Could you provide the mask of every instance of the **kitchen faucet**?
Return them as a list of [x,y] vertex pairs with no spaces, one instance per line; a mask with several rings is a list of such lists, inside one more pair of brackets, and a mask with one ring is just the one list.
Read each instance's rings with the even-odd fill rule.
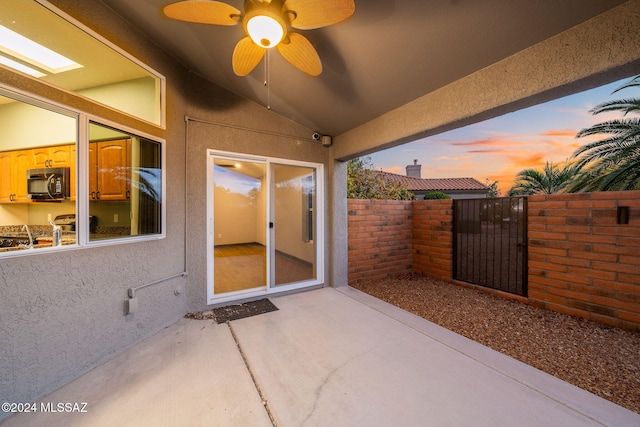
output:
[[24,230],[22,231],[26,230],[29,238],[29,245],[20,245],[23,247],[30,249],[34,249],[32,236],[29,229],[28,225],[24,224],[22,229]]

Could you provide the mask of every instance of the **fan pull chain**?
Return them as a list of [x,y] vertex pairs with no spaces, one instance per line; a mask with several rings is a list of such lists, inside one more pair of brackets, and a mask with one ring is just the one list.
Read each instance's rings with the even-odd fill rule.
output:
[[266,49],[265,64],[265,75],[264,86],[266,87],[267,93],[267,109],[271,111],[270,96],[270,65],[269,67],[270,59],[270,49]]

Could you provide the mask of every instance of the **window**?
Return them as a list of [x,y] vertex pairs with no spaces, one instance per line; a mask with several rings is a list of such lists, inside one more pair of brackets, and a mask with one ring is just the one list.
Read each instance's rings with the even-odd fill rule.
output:
[[[114,123],[102,123],[82,112],[23,92],[18,92],[0,83],[0,229],[0,257],[89,245],[164,237],[164,148],[162,143],[133,129],[125,129]],[[147,122],[164,126],[164,78],[43,0],[13,0],[0,7],[0,67],[79,95]]]
[[90,30],[51,6],[45,6],[34,0],[14,0],[2,3],[0,10],[0,66],[29,75],[33,78],[82,96],[156,125],[164,126],[164,98],[165,82],[162,76],[120,50]]
[[160,143],[90,121],[88,150],[89,154],[88,169],[90,229],[89,237],[90,241],[161,233],[162,181],[162,155]]
[[[0,89],[0,163],[0,257],[102,243],[120,243],[123,239],[160,238],[164,236],[164,152],[162,143],[132,131],[120,129],[90,120],[86,115],[28,96]],[[80,134],[80,129],[88,129],[87,135]],[[85,153],[86,161],[79,160]]]
[[[28,98],[0,92],[0,188],[0,256],[24,249],[51,248],[54,243],[53,223],[58,217],[74,218],[77,210],[76,204],[77,146],[76,140],[78,120],[76,114]],[[75,221],[67,220],[61,230],[60,244],[64,246],[75,244],[77,239]]]

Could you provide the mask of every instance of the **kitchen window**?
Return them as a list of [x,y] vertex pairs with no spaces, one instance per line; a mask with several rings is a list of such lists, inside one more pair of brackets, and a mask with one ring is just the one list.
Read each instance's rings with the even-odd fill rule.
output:
[[162,148],[160,143],[137,135],[90,121],[89,128],[88,160],[89,207],[90,229],[89,240],[93,241],[134,236],[161,234],[162,204]]
[[[78,117],[73,112],[25,97],[0,91],[0,177],[0,256],[27,249],[51,248],[55,245],[66,246],[75,244],[77,240],[74,218],[77,211],[77,139]],[[54,241],[54,226],[59,228],[58,240]],[[66,217],[66,224],[55,224]]]
[[84,114],[30,95],[6,90],[0,87],[0,195],[0,257],[4,257],[97,244],[111,244],[134,240],[164,237],[164,145],[152,137],[111,123],[101,123]]

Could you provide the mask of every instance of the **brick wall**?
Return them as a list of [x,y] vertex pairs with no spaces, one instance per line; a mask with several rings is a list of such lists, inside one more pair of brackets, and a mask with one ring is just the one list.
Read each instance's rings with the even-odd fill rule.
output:
[[413,202],[413,257],[412,261],[414,271],[427,276],[446,281],[451,281],[452,273],[452,232],[453,204],[451,199],[443,200],[425,200]]
[[362,200],[348,199],[348,244],[349,268],[348,273],[349,283],[356,283],[362,280],[375,280],[412,271],[412,201],[376,200]]
[[[529,296],[518,300],[564,313],[589,319],[624,328],[640,330],[640,191],[589,193],[561,195],[533,196],[529,198],[528,253],[529,273],[528,278]],[[452,281],[452,200],[404,201],[349,200],[349,282],[384,278],[413,271],[445,281]],[[629,224],[617,224],[617,206],[629,206]]]
[[[640,325],[640,191],[626,192],[612,192],[541,196],[529,197],[529,301],[534,304],[568,314],[599,321],[611,325],[637,329]],[[617,206],[628,206],[630,215],[629,224],[617,224]]]

